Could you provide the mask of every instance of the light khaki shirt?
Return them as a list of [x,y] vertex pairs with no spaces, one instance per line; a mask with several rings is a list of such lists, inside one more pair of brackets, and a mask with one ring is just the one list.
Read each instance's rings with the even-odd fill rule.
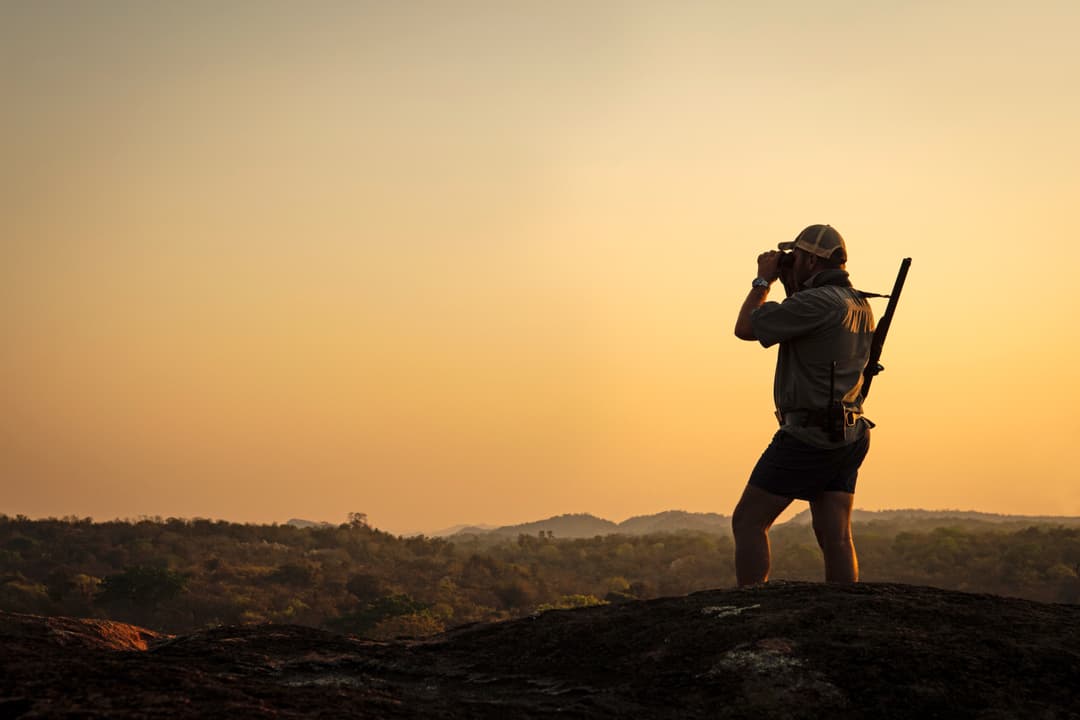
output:
[[[774,401],[777,409],[783,412],[812,409],[823,410],[830,406],[831,363],[836,362],[835,392],[846,408],[861,413],[863,372],[868,360],[875,324],[869,304],[849,283],[847,271],[832,269],[816,273],[796,292],[782,302],[767,302],[752,312],[751,321],[755,337],[766,348],[779,343],[779,348],[774,383]],[[844,442],[831,442],[824,427],[785,425],[781,428],[803,442],[823,448],[837,447],[857,440],[865,433],[867,422],[860,421],[848,432]]]

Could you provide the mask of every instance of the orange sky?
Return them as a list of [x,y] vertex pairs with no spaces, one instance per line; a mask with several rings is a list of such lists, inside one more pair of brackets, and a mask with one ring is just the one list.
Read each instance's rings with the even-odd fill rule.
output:
[[1080,386],[1070,367],[1080,348],[1079,303],[1067,275],[1080,259],[1079,53],[1080,8],[1065,2],[899,4],[777,1],[737,10],[700,2],[219,3],[9,2],[0,7],[1,171],[0,374],[4,408],[0,429],[1,512],[48,515],[220,517],[239,521],[342,520],[353,510],[391,531],[433,530],[460,522],[512,523],[572,511],[618,519],[671,508],[728,513],[773,429],[770,382],[776,352],[736,340],[730,331],[761,252],[813,222],[831,222],[848,240],[852,278],[863,289],[888,291],[902,256],[914,263],[867,412],[879,424],[855,500],[860,508],[963,508],[1005,513],[1080,514],[1070,432]]

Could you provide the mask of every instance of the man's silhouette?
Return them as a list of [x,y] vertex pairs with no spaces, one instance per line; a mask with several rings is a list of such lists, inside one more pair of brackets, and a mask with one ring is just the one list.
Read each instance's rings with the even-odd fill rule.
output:
[[[738,316],[734,332],[740,339],[760,342],[765,348],[780,343],[774,383],[774,399],[780,428],[755,466],[733,514],[737,579],[740,586],[767,581],[770,567],[769,527],[793,499],[809,500],[816,538],[824,553],[826,581],[856,582],[859,570],[851,533],[851,516],[857,473],[868,449],[871,423],[862,416],[862,383],[874,330],[874,320],[866,299],[851,286],[846,270],[847,252],[842,236],[829,225],[810,225],[793,241],[779,243],[780,251],[768,251],[758,256],[758,273]],[[788,297],[781,303],[766,301],[772,284],[782,278]]]

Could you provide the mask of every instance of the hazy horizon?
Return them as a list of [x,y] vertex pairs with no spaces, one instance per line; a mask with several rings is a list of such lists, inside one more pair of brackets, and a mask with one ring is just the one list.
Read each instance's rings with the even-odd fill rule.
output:
[[[387,527],[379,523],[377,518],[367,518],[369,527],[396,535],[405,536],[435,536],[448,532],[474,527],[488,530],[540,523],[565,516],[590,516],[598,520],[611,522],[618,525],[636,518],[654,516],[670,512],[685,512],[695,515],[715,514],[730,518],[730,512],[714,511],[685,511],[678,509],[668,509],[654,512],[637,514],[621,518],[608,517],[586,511],[573,511],[542,517],[535,517],[508,522],[479,521],[475,522],[456,522],[440,527],[400,529]],[[288,518],[245,522],[226,517],[198,516],[193,517],[141,515],[121,517],[92,517],[93,522],[135,522],[158,519],[165,520],[175,517],[188,522],[199,520],[220,521],[260,525],[284,525],[297,521],[336,526],[347,524],[348,518],[335,519],[292,516]],[[1005,517],[1041,519],[1046,518],[1080,519],[1080,516],[1064,515],[1039,515],[1004,513],[989,513],[981,510],[953,508],[890,508],[870,509],[856,506],[854,510],[857,521],[859,512],[896,513],[913,512],[999,515]],[[810,509],[805,503],[795,503],[778,518],[777,524],[781,524]],[[30,520],[64,519],[64,516],[31,517]],[[16,515],[0,510],[0,514],[12,517]]]
[[775,427],[771,403],[775,351],[734,339],[731,329],[761,253],[813,223],[832,223],[847,239],[856,287],[887,293],[903,256],[914,261],[866,412],[877,424],[854,502],[859,508],[962,507],[1003,514],[1080,516],[1080,477],[1071,453],[1071,409],[1080,405],[1080,382],[1067,370],[1080,347],[1080,299],[1059,272],[1080,262],[1080,108],[1077,4],[1007,0],[982,9],[949,3],[893,5],[832,0],[810,7],[792,0],[737,7],[692,1],[383,3],[367,2],[160,4],[57,1],[0,5],[2,197],[0,262],[0,381],[5,411],[0,418],[0,513],[34,516],[219,517],[239,522],[283,522],[292,516],[340,522],[353,511],[396,533],[472,520],[513,524],[584,508],[600,517],[630,517],[672,507],[729,514]]

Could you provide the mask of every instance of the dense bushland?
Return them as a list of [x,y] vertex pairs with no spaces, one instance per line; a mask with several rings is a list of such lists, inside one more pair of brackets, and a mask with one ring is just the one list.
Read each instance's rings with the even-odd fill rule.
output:
[[[699,532],[598,536],[588,539],[562,539],[543,533],[512,538],[478,535],[438,538],[395,536],[369,526],[363,514],[351,514],[343,525],[301,528],[288,525],[250,525],[200,519],[159,518],[97,523],[86,517],[38,520],[0,515],[0,609],[19,612],[112,618],[174,633],[220,624],[271,622],[307,624],[375,638],[428,635],[462,623],[506,619],[548,609],[684,593],[734,585],[733,544],[729,536]],[[1070,603],[1080,602],[1080,528],[1035,526],[1018,529],[999,526],[913,527],[900,522],[867,522],[855,527],[863,580],[901,582]],[[821,556],[808,526],[791,523],[773,529],[774,579],[817,580],[822,576]]]

